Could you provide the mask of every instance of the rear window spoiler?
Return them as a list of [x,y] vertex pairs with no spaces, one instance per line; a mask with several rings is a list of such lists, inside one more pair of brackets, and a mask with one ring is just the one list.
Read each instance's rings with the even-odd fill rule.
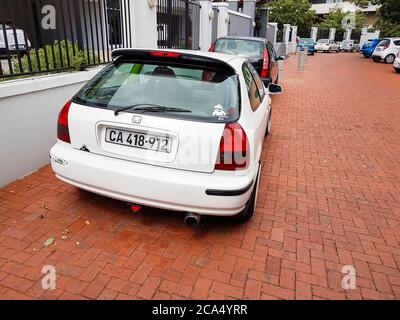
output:
[[[221,60],[189,53],[185,52],[160,50],[155,49],[153,50],[129,49],[117,49],[112,52],[112,58],[114,62],[133,62],[156,63],[165,64],[163,63],[173,64],[178,66],[181,65],[187,67],[205,69],[219,71],[219,72],[223,71],[228,74],[236,74],[235,70],[228,64]],[[175,53],[179,56],[170,57],[153,53]]]

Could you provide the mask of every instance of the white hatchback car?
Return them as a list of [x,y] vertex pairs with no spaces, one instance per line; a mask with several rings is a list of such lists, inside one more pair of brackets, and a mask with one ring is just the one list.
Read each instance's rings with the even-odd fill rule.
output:
[[400,38],[389,38],[382,40],[375,49],[372,55],[373,60],[376,62],[384,61],[384,62],[389,64],[393,64],[396,58],[397,53],[400,51]]
[[340,51],[351,52],[358,52],[359,50],[359,42],[356,40],[343,40],[340,45]]
[[201,215],[233,216],[244,221],[250,218],[254,213],[261,172],[260,158],[265,135],[271,130],[272,112],[270,94],[279,94],[283,89],[278,85],[272,84],[266,89],[256,72],[246,59],[237,56],[215,53],[181,50],[152,50],[120,49],[113,52],[114,61],[88,82],[78,94],[62,108],[58,121],[58,142],[50,151],[52,169],[61,180],[88,191],[134,204],[187,212],[185,223],[190,226],[198,226]]
[[327,39],[319,39],[316,43],[315,47],[315,51],[332,52],[330,51],[338,52],[340,51],[339,44],[338,45],[335,41]]
[[397,55],[396,60],[395,60],[393,65],[394,69],[397,73],[400,73],[400,50],[399,53]]

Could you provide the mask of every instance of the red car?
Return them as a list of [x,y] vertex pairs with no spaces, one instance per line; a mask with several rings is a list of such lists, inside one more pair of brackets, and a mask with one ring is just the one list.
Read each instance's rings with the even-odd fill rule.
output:
[[263,38],[247,37],[230,37],[222,37],[216,40],[209,49],[210,52],[215,52],[233,54],[247,58],[259,75],[266,86],[267,86],[271,83],[278,83],[279,77],[279,71],[278,60],[285,60],[288,56],[277,56],[276,52],[271,42]]

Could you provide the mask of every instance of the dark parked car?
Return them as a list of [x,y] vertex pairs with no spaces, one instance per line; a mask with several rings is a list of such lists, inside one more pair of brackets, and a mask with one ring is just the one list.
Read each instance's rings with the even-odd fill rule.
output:
[[286,59],[288,56],[277,56],[277,55],[272,43],[262,38],[248,37],[223,37],[216,40],[209,49],[210,52],[215,52],[233,54],[247,58],[259,75],[266,86],[270,83],[278,83],[279,77],[279,72],[278,61]]

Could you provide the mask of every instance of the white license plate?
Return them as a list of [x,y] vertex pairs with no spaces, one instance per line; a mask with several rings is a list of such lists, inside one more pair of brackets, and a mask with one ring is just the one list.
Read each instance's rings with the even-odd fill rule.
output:
[[159,152],[170,153],[172,146],[172,140],[170,137],[156,134],[131,131],[124,130],[111,128],[107,128],[106,131],[105,142],[110,143],[132,147],[136,148],[145,149],[151,150]]

